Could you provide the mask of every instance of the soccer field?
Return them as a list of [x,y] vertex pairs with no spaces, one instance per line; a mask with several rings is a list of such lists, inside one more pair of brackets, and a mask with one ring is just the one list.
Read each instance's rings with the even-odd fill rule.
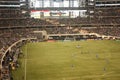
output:
[[120,80],[120,41],[112,41],[104,40],[102,41],[92,40],[88,41],[84,41],[66,42],[45,42],[33,43],[29,43],[22,47],[22,49],[24,56],[23,56],[19,59],[20,67],[12,72],[14,79],[15,80]]

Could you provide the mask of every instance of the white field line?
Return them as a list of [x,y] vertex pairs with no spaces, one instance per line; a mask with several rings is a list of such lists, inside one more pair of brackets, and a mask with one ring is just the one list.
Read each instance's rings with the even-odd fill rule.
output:
[[27,80],[27,51],[28,53],[27,48],[27,44],[25,50],[26,51],[25,54],[25,69],[24,73],[25,71],[24,75],[24,77],[25,75],[24,80]]
[[120,76],[120,74],[113,75],[109,75],[115,73],[113,72],[107,72],[109,73],[105,73],[102,75],[96,75],[98,74],[94,75],[87,75],[83,76],[79,77],[81,76],[77,77],[70,77],[62,78],[62,80],[70,80],[79,79],[92,78],[99,78],[105,76],[109,77],[114,76]]
[[106,76],[112,76],[109,74],[113,74],[115,72],[107,72],[109,73],[105,73],[101,75],[88,75],[81,77],[84,78],[94,78]]

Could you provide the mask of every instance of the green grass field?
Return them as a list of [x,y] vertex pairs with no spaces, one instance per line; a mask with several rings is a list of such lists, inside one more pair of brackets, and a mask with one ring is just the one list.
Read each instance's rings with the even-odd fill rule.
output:
[[[17,69],[13,71],[13,74],[14,80],[120,80],[120,41],[110,41],[106,40],[100,41],[95,40],[97,41],[86,41],[68,42],[47,42],[33,43],[29,43],[22,48],[24,55],[24,57],[22,57],[19,59],[20,67]],[[75,47],[80,44],[80,48]]]

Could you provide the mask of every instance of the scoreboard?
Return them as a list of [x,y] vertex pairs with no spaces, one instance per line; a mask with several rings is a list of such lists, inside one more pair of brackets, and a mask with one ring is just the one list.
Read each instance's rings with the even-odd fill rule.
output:
[[31,13],[31,17],[36,18],[75,18],[79,16],[83,17],[87,17],[86,12],[88,10],[55,10],[57,11],[49,10],[32,10]]
[[[74,18],[79,16],[86,17],[86,10],[76,10],[68,9],[70,10],[64,9],[66,10],[60,10],[60,8],[75,8],[84,7],[85,5],[85,0],[28,0],[30,1],[29,4],[30,8],[32,9],[31,12],[31,17],[38,18]],[[55,10],[50,10],[50,8],[58,8]],[[40,10],[38,9],[39,7],[40,9]],[[48,10],[45,10],[46,9]]]
[[79,7],[81,3],[84,3],[82,2],[86,0],[29,0],[30,9],[31,8],[38,8],[51,7]]

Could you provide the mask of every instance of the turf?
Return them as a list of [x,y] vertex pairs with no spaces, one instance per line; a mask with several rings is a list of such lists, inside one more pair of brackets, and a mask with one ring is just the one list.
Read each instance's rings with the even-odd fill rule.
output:
[[[25,56],[19,59],[20,67],[14,71],[13,70],[13,74],[14,80],[116,80],[120,80],[120,41],[111,41],[105,40],[101,41],[93,40],[95,41],[90,40],[88,41],[84,41],[66,42],[47,42],[33,43],[29,43],[26,45],[22,47],[22,48],[24,55]],[[25,63],[26,64],[26,77],[25,75]],[[79,49],[78,47],[77,49],[77,45],[80,45]]]

